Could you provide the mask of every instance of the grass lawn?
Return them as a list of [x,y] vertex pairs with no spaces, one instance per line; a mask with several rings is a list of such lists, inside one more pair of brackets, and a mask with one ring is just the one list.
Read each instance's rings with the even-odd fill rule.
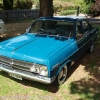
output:
[[[9,75],[7,73],[0,71],[0,100],[100,100],[100,36],[95,44],[95,45],[93,53],[90,54],[86,53],[77,61],[69,71],[68,73],[68,77],[65,83],[62,85],[58,87],[54,87],[53,85],[47,85],[31,81],[27,80],[22,80],[22,81],[9,77]],[[31,23],[27,23],[29,24],[25,27],[24,26],[27,24],[23,23],[12,23],[12,30],[10,24],[6,24],[6,27],[8,31],[7,35],[11,35],[11,31],[12,33],[17,32],[15,33],[17,34],[21,34],[17,31],[16,31],[16,27],[14,27],[14,25],[17,26],[17,30],[19,29],[20,32],[22,27],[23,28],[26,29],[27,26]],[[99,33],[100,35],[100,32]]]

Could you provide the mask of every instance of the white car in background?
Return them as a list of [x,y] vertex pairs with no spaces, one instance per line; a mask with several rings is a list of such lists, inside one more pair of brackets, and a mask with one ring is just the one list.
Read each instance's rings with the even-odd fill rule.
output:
[[2,34],[6,32],[3,20],[1,18],[0,20],[0,34]]

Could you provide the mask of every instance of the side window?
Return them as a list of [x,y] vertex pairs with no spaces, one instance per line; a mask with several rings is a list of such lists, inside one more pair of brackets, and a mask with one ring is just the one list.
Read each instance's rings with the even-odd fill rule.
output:
[[83,22],[82,20],[83,29],[84,27],[84,32],[88,32],[90,29],[89,24],[85,19]]
[[57,33],[60,34],[64,35],[65,36],[73,36],[74,32],[74,23],[70,21],[58,21],[57,24]]
[[83,30],[82,25],[80,21],[77,21],[76,26],[76,36],[78,41],[80,38],[82,38],[83,34]]

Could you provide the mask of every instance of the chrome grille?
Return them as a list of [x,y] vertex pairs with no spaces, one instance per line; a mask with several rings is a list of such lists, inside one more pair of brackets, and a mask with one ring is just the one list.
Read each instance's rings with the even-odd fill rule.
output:
[[26,62],[13,59],[13,61],[14,65],[23,66],[24,67],[28,67],[32,65],[31,63]]
[[11,59],[3,56],[0,56],[0,61],[5,62],[10,64],[12,61]]
[[29,65],[30,66],[33,64],[26,62],[17,60],[9,58],[4,56],[0,56],[0,63],[4,65],[4,64],[9,67],[11,66],[13,69],[18,69],[28,71],[30,71]]
[[14,65],[13,66],[14,69],[18,69],[28,71],[30,71],[30,69],[26,67]]

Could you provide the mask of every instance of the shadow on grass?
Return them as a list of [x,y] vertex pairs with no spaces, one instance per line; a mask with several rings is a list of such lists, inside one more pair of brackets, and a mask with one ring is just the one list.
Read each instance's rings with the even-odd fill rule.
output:
[[70,93],[74,95],[79,95],[80,99],[79,97],[79,100],[100,100],[100,43],[96,43],[95,46],[93,53],[89,54],[86,53],[74,66],[76,66],[77,63],[78,65],[78,63],[85,66],[84,70],[90,74],[87,76],[87,78],[83,78],[77,81],[72,82],[70,85]]
[[57,86],[55,86],[51,84],[44,84],[37,82],[29,80],[23,79],[24,80],[20,80],[10,77],[8,74],[8,73],[1,71],[0,70],[0,75],[1,75],[5,77],[7,77],[17,82],[29,87],[32,87],[43,90],[50,92],[55,93],[59,90],[59,87]]

